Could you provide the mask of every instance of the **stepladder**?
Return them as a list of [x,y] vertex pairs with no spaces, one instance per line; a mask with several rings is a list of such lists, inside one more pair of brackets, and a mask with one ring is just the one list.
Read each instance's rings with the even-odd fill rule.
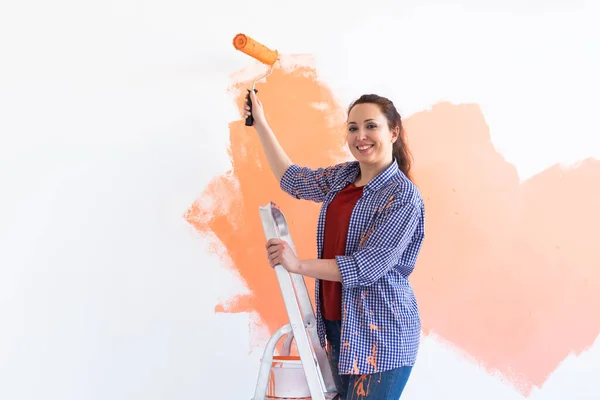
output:
[[[288,272],[282,265],[278,264],[274,268],[289,322],[274,332],[266,344],[260,364],[253,400],[284,399],[298,398],[286,396],[280,397],[271,393],[270,386],[274,385],[272,369],[275,360],[279,357],[289,357],[293,341],[296,346],[305,381],[302,382],[311,396],[299,398],[319,400],[332,400],[338,398],[337,391],[326,351],[321,345],[318,337],[316,319],[303,275]],[[275,203],[271,202],[259,208],[259,214],[266,239],[276,238],[286,241],[292,250],[296,253],[287,222],[283,213]],[[280,354],[275,354],[277,345],[283,339]]]

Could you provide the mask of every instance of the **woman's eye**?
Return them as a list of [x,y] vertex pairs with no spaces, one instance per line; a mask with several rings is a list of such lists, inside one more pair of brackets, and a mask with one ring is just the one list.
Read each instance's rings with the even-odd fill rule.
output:
[[368,125],[368,128],[370,129],[374,129],[377,127],[375,126],[377,125],[372,124]]

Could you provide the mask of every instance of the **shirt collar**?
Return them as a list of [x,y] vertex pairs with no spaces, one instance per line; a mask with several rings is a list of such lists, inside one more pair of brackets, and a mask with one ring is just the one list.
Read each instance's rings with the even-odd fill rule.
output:
[[399,169],[395,156],[391,164],[385,169],[381,172],[367,184],[364,189],[370,191],[376,191],[385,185],[388,181],[391,178],[398,173]]
[[[366,185],[363,188],[364,191],[376,191],[385,185],[391,177],[398,173],[399,169],[396,158],[394,158],[391,164],[374,178]],[[358,160],[351,163],[350,170],[343,181],[338,185],[337,189],[341,189],[346,186],[355,181],[358,176],[360,172],[360,166]]]

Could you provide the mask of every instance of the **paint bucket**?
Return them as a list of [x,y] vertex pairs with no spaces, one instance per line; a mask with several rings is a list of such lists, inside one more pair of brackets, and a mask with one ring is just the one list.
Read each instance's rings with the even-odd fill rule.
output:
[[296,356],[274,356],[270,375],[267,393],[267,398],[290,398],[294,399],[301,398],[310,398],[310,392],[300,357]]

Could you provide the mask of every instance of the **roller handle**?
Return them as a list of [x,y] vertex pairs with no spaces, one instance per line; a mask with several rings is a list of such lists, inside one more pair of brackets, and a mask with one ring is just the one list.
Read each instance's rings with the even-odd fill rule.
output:
[[[252,113],[252,102],[250,96],[251,91],[250,89],[246,89],[248,90],[248,93],[246,97],[247,99],[247,105],[249,106],[250,110],[250,115],[246,118],[245,122],[245,126],[252,126],[254,123],[254,119]],[[256,93],[259,91],[255,89],[254,88],[254,92]]]

